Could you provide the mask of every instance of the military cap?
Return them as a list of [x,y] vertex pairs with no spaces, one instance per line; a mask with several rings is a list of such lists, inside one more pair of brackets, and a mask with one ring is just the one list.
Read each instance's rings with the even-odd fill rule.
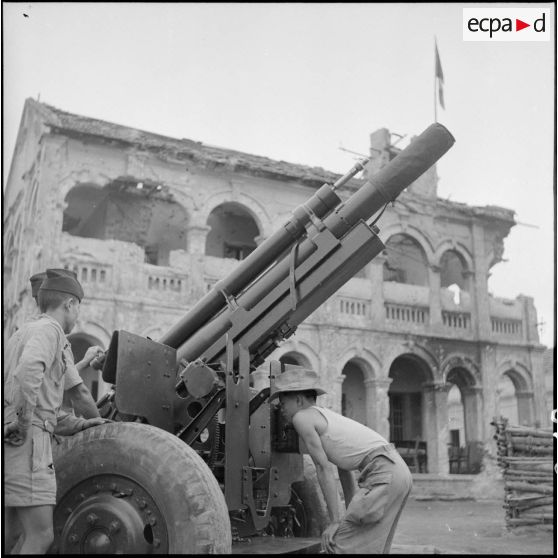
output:
[[78,278],[77,273],[69,269],[61,268],[51,268],[52,271],[55,271],[61,274],[64,274],[75,279],[78,282]]
[[301,366],[289,365],[285,365],[285,369],[283,373],[278,376],[275,380],[274,391],[270,398],[271,401],[278,397],[280,393],[314,390],[318,396],[327,392],[319,386],[320,382],[318,374],[313,370]]
[[[46,278],[47,276],[46,272],[40,272],[30,277],[31,288],[32,292],[32,297],[37,298],[40,287],[42,283]],[[66,274],[72,277],[77,280],[77,275],[74,271],[67,269],[59,268],[61,269],[55,269],[55,271]]]
[[46,278],[40,286],[41,291],[45,290],[67,293],[76,297],[81,302],[84,295],[83,289],[77,279],[75,273],[64,269],[46,269]]
[[46,272],[43,272],[32,275],[29,280],[30,280],[31,285],[32,297],[35,298],[39,295],[38,294],[39,290],[42,283],[46,277]]

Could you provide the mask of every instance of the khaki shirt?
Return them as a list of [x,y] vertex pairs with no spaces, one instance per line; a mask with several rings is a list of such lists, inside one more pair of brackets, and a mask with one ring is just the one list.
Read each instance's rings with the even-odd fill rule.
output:
[[[67,364],[67,368],[66,373],[64,376],[64,392],[84,382],[80,375],[76,367],[70,343],[65,351],[66,353],[64,357]],[[44,314],[35,314],[30,319],[31,321],[35,321],[44,316]]]
[[[75,364],[73,353],[71,349],[71,345],[68,345],[64,352],[64,357],[67,367],[64,377],[64,391],[66,392],[74,387],[83,383],[83,381]],[[70,414],[75,414],[73,408],[72,402],[68,394],[64,393],[63,397],[62,408],[63,411]],[[43,314],[40,313],[33,316],[30,320],[38,320]]]
[[[59,322],[44,313],[36,319],[26,323],[8,340],[5,349],[4,374],[4,422],[16,421],[18,410],[29,421],[43,423],[46,419],[55,426],[60,412],[65,384],[65,375],[69,366],[71,351],[70,345]],[[72,418],[72,428],[78,430],[84,420]]]
[[82,384],[83,380],[80,375],[75,363],[71,347],[69,347],[64,352],[64,356],[66,364],[66,372],[64,378],[64,392],[62,406],[63,411],[74,415],[74,412],[71,399],[67,391],[78,385]]
[[68,343],[67,347],[64,352],[65,352],[64,357],[66,364],[66,372],[64,376],[64,391],[66,391],[84,382],[83,381],[76,367],[71,347],[69,343]]

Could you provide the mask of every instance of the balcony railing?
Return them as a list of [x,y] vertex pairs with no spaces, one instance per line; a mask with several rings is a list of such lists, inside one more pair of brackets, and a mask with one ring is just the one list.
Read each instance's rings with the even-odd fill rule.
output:
[[[233,260],[188,253],[182,250],[171,253],[172,266],[164,267],[145,263],[143,250],[135,244],[121,241],[80,238],[64,234],[60,254],[62,266],[74,270],[85,287],[89,298],[126,297],[147,297],[152,303],[156,301],[167,306],[188,306],[195,302],[240,262]],[[385,328],[389,331],[409,330],[422,332],[426,335],[433,332],[455,338],[471,339],[473,335],[474,312],[469,293],[461,293],[460,301],[456,303],[447,289],[440,289],[440,315],[441,323],[433,323],[434,316],[431,309],[433,298],[429,287],[390,282],[375,287],[368,278],[352,278],[315,314],[308,318],[311,323],[313,319],[361,328]],[[521,300],[491,298],[489,302],[489,322],[484,329],[485,333],[506,341],[517,342],[526,338],[527,326],[524,305]]]
[[397,322],[402,322],[417,325],[427,325],[429,322],[429,309],[426,307],[421,307],[405,305],[400,305],[392,303],[385,303],[386,317],[386,321]]
[[366,318],[370,316],[370,305],[369,301],[354,298],[350,297],[338,297],[338,308],[340,313],[351,316],[360,316]]
[[102,286],[110,284],[112,279],[112,266],[100,263],[80,262],[73,261],[64,263],[64,268],[72,271],[76,274],[79,281],[85,285],[92,284]]
[[523,334],[522,320],[505,319],[501,318],[491,317],[491,329],[493,333],[504,336],[521,338]]
[[442,311],[442,321],[445,327],[453,329],[468,330],[471,326],[471,315],[468,313],[458,312]]
[[151,291],[170,291],[178,293],[181,293],[185,291],[185,286],[187,279],[187,275],[182,275],[172,272],[159,271],[150,269],[146,272],[147,285],[147,289]]

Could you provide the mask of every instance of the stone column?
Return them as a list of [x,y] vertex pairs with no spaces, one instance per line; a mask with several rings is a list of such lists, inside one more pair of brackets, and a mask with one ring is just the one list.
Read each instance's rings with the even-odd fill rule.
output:
[[488,289],[488,256],[485,249],[484,229],[480,222],[474,222],[472,227],[473,245],[473,251],[476,280],[472,286],[475,290],[474,297],[475,302],[474,311],[476,315],[476,320],[477,328],[475,332],[477,339],[489,340],[491,335],[490,311]]
[[515,396],[516,394],[518,409],[518,421],[521,426],[534,426],[534,414],[533,403],[534,401],[533,392],[529,391],[516,391]]
[[192,254],[205,254],[205,250],[206,238],[208,233],[211,229],[207,226],[196,225],[192,225],[186,228],[187,238],[187,251]]
[[467,387],[461,389],[464,418],[464,422],[465,438],[467,442],[482,441],[482,424],[483,420],[482,397],[482,387]]
[[470,327],[472,332],[478,332],[478,314],[476,310],[477,306],[477,292],[475,286],[476,285],[475,272],[472,270],[466,270],[462,273],[467,282],[468,293],[470,298],[470,303],[469,308],[465,310],[465,311],[470,313],[471,319]]
[[441,282],[440,277],[440,267],[436,265],[430,265],[428,268],[428,272],[430,291],[429,302],[430,326],[434,332],[440,332],[444,330],[442,318],[441,299],[440,286]]
[[482,391],[482,387],[468,387],[461,390],[464,417],[465,439],[468,449],[468,471],[471,473],[478,473],[482,465],[485,444],[483,438],[483,416]]
[[370,291],[369,295],[370,299],[371,321],[375,325],[380,326],[384,324],[385,320],[385,313],[383,291],[383,265],[387,258],[380,253],[369,265],[368,271],[370,282]]
[[388,440],[389,438],[389,398],[388,393],[389,387],[393,378],[377,379],[372,378],[364,381],[366,393],[366,424]]
[[523,342],[534,344],[539,343],[539,338],[537,326],[537,314],[533,299],[534,298],[519,294],[518,299],[522,305],[523,314],[522,319],[522,338]]
[[447,474],[449,471],[449,463],[447,445],[449,440],[448,397],[448,392],[451,387],[451,384],[435,383],[427,383],[423,385],[423,431],[426,435],[427,449],[427,465],[429,473],[442,474]]
[[547,390],[543,360],[544,351],[544,347],[539,345],[529,351],[530,361],[530,370],[533,382],[534,408],[534,422],[541,427],[546,428],[551,426],[552,399],[547,400]]
[[494,433],[494,429],[490,424],[495,416],[498,414],[498,399],[497,388],[498,382],[496,360],[496,351],[494,345],[485,344],[481,345],[479,354],[483,403],[483,419],[481,427],[481,440],[483,440],[485,449],[489,452],[491,458],[495,459],[497,452],[496,442],[493,437]]

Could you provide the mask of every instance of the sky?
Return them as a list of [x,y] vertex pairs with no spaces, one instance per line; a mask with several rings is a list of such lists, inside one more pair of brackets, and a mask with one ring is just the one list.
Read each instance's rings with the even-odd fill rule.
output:
[[554,345],[554,229],[555,38],[545,42],[466,42],[462,34],[463,7],[550,7],[554,25],[554,4],[362,3],[237,4],[87,3],[3,3],[3,159],[5,183],[25,99],[31,97],[63,110],[153,132],[344,173],[352,167],[356,157],[343,149],[368,154],[369,134],[382,126],[405,137],[398,146],[404,146],[434,121],[434,41],[436,37],[444,78],[445,110],[438,108],[437,117],[456,137],[456,145],[438,162],[438,196],[472,205],[496,205],[515,210],[518,223],[505,240],[504,261],[492,268],[488,289],[497,297],[515,298],[519,293],[535,297],[542,343]]

